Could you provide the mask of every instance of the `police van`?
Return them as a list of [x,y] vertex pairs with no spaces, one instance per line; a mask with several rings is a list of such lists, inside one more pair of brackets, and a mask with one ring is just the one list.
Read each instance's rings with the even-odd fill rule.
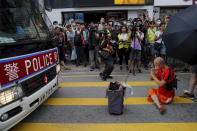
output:
[[58,50],[54,45],[51,39],[49,30],[43,18],[38,9],[35,5],[33,0],[0,0],[0,130],[7,130],[11,128],[23,119],[33,111],[40,105],[57,89],[58,79],[58,75],[60,71],[60,66],[58,60]]

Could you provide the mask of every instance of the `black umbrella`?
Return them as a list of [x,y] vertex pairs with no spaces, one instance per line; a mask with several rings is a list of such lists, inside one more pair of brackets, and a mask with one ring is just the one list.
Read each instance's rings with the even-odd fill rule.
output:
[[197,64],[197,5],[194,5],[178,13],[170,18],[169,22],[165,31],[164,30],[163,38],[165,45],[166,43],[167,55],[168,57],[172,57],[183,61],[190,64],[191,65]]

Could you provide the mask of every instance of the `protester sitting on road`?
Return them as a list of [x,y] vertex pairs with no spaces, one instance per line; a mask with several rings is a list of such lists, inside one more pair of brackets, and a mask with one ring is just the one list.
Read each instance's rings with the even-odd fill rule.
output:
[[[153,89],[153,88],[149,90],[148,95],[148,101],[153,102],[155,103],[158,108],[160,112],[160,114],[164,114],[166,110],[165,106],[161,105],[164,104],[168,104],[172,102],[174,97],[175,93],[174,89],[172,88],[169,89],[168,84],[169,86],[169,83],[173,82],[174,78],[174,73],[165,63],[164,59],[160,57],[158,57],[154,60],[154,64],[155,68],[152,68],[150,74],[151,80],[154,80],[157,84],[159,87],[159,89]],[[157,73],[155,73],[155,70],[157,70]]]
[[191,68],[192,72],[190,80],[189,91],[185,90],[184,89],[184,94],[181,95],[181,97],[189,98],[190,99],[194,100],[195,98],[194,94],[193,94],[195,86],[197,85],[197,65],[193,65],[195,66],[192,66],[192,70]]

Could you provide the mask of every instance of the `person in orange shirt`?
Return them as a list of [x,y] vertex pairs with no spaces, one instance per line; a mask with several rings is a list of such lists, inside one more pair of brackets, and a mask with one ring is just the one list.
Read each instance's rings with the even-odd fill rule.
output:
[[[150,74],[151,80],[154,80],[157,84],[159,86],[158,89],[153,89],[155,88],[149,89],[148,96],[148,98],[147,98],[149,102],[154,102],[158,108],[160,112],[160,114],[164,114],[166,112],[166,108],[161,104],[168,104],[172,103],[173,99],[175,95],[175,92],[173,88],[169,86],[169,83],[172,83],[174,79],[174,71],[168,67],[165,63],[164,59],[160,57],[158,57],[154,60],[154,64],[155,68],[152,68]],[[157,70],[157,73],[155,73],[155,70]]]

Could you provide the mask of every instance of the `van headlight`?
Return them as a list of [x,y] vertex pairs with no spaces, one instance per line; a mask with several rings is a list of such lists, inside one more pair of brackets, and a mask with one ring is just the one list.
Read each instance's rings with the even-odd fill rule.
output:
[[56,73],[58,74],[59,73],[61,69],[60,64],[57,64],[56,67]]
[[23,96],[22,85],[18,85],[16,86],[15,86],[9,89],[5,90],[1,92],[0,93],[0,106],[2,106],[11,102]]

